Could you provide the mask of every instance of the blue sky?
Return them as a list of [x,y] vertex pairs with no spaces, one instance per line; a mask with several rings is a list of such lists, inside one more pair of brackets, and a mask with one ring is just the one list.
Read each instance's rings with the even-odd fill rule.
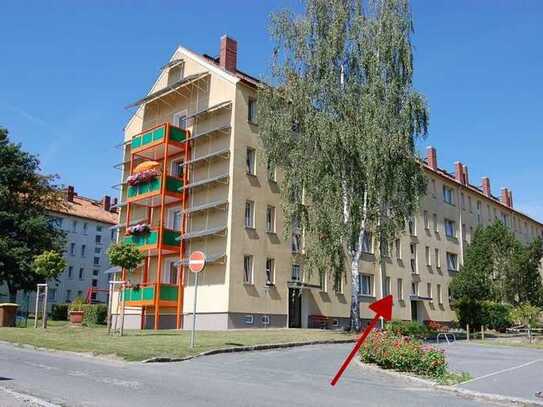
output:
[[[267,72],[272,44],[266,33],[270,12],[300,3],[294,0],[256,1],[188,1],[95,1],[14,1],[0,3],[0,48],[0,124],[10,130],[12,140],[23,143],[23,148],[40,155],[44,172],[60,174],[60,183],[75,185],[78,192],[97,198],[105,194],[117,195],[110,187],[118,182],[120,173],[111,166],[121,160],[121,152],[113,147],[122,140],[122,128],[131,114],[123,107],[144,95],[159,71],[178,44],[213,55],[218,53],[219,37],[226,32],[238,40],[238,67],[258,77]],[[512,188],[516,207],[543,221],[543,191],[541,179],[543,172],[543,123],[542,119],[543,67],[543,2],[516,0],[413,0],[416,88],[427,96],[431,111],[430,135],[420,146],[431,144],[437,148],[439,165],[452,171],[454,161],[460,160],[469,166],[471,182],[478,185],[482,176],[490,176],[494,194],[503,186]]]

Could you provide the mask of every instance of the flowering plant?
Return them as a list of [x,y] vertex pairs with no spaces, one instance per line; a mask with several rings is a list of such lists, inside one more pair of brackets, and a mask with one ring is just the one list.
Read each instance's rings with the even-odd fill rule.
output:
[[127,235],[135,235],[148,233],[150,230],[150,224],[141,223],[131,226],[127,227],[126,232]]
[[149,169],[136,174],[131,175],[128,177],[126,181],[128,185],[132,186],[137,185],[141,183],[147,182],[153,179],[159,175],[159,171],[155,169]]

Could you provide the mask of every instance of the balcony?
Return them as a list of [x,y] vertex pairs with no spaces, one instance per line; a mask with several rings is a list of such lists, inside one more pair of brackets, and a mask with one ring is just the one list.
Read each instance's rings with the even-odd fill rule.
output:
[[164,151],[165,141],[168,141],[168,156],[178,154],[184,150],[184,143],[187,137],[187,134],[185,130],[166,123],[161,125],[133,137],[130,144],[132,153],[145,158],[152,159],[156,159],[164,156]]
[[[151,283],[149,284],[143,284],[139,286],[125,289],[124,293],[127,306],[151,306],[155,304],[158,283]],[[178,293],[178,286],[169,284],[160,284],[159,306],[172,307],[177,305]]]
[[[141,250],[150,252],[150,255],[157,254],[159,249],[158,240],[158,230],[153,229],[147,233],[135,235],[128,235],[123,238],[123,242],[127,244],[132,244]],[[161,246],[163,255],[164,254],[178,253],[180,244],[180,232],[168,229],[163,229]]]
[[[149,181],[127,187],[127,202],[136,202],[140,205],[153,207],[161,204],[160,199],[161,186],[164,178],[162,175]],[[180,199],[182,196],[183,182],[181,178],[170,176],[166,176],[165,194],[164,205]]]

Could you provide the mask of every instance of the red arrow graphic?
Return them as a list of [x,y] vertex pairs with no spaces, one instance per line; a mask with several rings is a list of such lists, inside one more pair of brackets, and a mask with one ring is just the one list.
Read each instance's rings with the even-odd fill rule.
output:
[[386,321],[391,320],[393,298],[391,294],[382,299],[371,304],[369,308],[376,313],[376,314],[356,343],[353,349],[347,357],[330,383],[333,387],[339,380],[343,373],[350,363],[371,331],[377,323],[379,317],[383,317]]

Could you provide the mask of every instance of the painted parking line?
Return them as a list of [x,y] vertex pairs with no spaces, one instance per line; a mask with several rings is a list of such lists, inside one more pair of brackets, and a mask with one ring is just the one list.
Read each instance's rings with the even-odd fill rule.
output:
[[494,372],[481,376],[472,379],[461,383],[458,385],[465,385],[471,383],[494,376],[505,373],[524,368],[525,367],[541,362],[543,362],[543,359],[537,359],[532,361],[516,366],[504,369]]

